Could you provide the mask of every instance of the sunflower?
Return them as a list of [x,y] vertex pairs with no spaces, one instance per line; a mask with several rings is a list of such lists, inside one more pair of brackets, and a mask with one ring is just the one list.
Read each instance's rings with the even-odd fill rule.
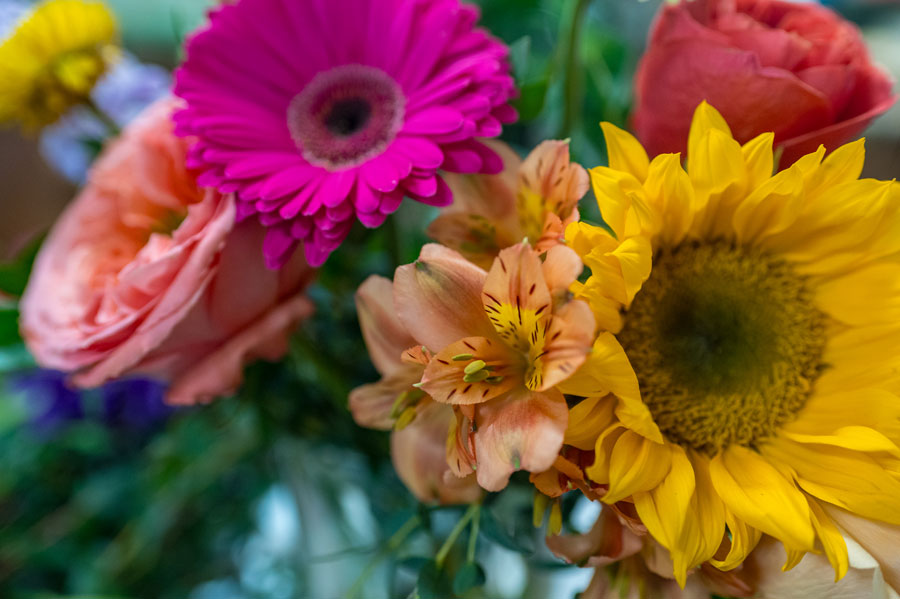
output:
[[593,273],[584,283],[572,286],[576,296],[589,302],[604,333],[597,339],[590,359],[561,389],[588,398],[572,408],[565,444],[596,453],[586,473],[591,482],[607,486],[604,503],[630,502],[651,535],[671,553],[675,576],[683,587],[688,570],[708,561],[724,571],[739,565],[765,532],[784,543],[788,570],[808,552],[824,552],[840,579],[849,567],[844,535],[852,536],[881,562],[889,583],[900,580],[896,548],[900,519],[900,270],[900,183],[859,178],[864,160],[863,140],[842,146],[826,157],[823,147],[773,176],[773,134],[764,134],[740,146],[719,113],[704,102],[695,113],[689,139],[686,171],[678,154],[663,154],[650,161],[635,137],[604,123],[611,166],[592,169],[592,181],[607,228],[580,222],[569,225],[565,237]]
[[55,122],[74,105],[88,102],[94,85],[117,55],[115,20],[109,10],[100,2],[82,0],[49,0],[38,5],[21,19],[10,35],[0,42],[0,123],[18,121],[27,129],[34,130]]

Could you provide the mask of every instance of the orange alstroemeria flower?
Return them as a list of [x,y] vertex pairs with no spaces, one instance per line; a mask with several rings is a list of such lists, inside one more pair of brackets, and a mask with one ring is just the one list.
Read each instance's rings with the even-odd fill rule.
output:
[[426,394],[413,386],[421,380],[428,357],[420,351],[405,351],[417,343],[399,321],[394,310],[392,284],[390,280],[372,275],[362,284],[355,295],[361,329],[372,361],[382,377],[378,382],[361,386],[352,391],[349,398],[350,409],[356,422],[362,426],[384,430],[394,429],[391,438],[391,453],[395,469],[403,482],[418,499],[426,503],[435,502],[446,504],[469,503],[477,500],[482,492],[471,475],[461,479],[451,472],[446,461],[445,440],[451,426],[455,421],[452,407],[433,402]]
[[549,140],[538,145],[524,161],[508,146],[498,141],[485,142],[503,158],[505,169],[497,175],[447,175],[446,179],[453,192],[454,200],[428,228],[429,236],[446,246],[458,251],[469,260],[488,270],[501,250],[527,239],[536,250],[545,251],[561,242],[567,225],[578,220],[577,204],[590,188],[589,175],[583,167],[570,161],[568,141]]
[[573,251],[563,245],[551,248],[544,259],[525,242],[501,251],[488,273],[449,248],[434,244],[425,246],[417,262],[396,269],[393,300],[400,320],[424,353],[434,352],[418,386],[437,402],[453,406],[456,418],[447,441],[447,459],[452,471],[462,477],[475,470],[478,483],[490,492],[504,488],[514,470],[543,472],[552,466],[561,447],[568,422],[568,410],[564,394],[554,387],[574,373],[586,359],[594,338],[595,319],[586,303],[570,299],[567,289],[580,273],[583,266]]

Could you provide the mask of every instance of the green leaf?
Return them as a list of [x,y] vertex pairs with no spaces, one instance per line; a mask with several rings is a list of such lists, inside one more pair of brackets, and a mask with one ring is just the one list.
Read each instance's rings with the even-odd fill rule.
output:
[[525,35],[512,43],[509,47],[509,56],[514,75],[519,82],[524,81],[527,77],[528,73],[529,59],[531,52],[531,36]]
[[533,120],[540,114],[544,107],[548,89],[548,81],[544,79],[523,84],[520,88],[520,97],[513,103],[519,114],[520,120],[525,121]]
[[419,599],[446,599],[452,596],[452,583],[447,572],[442,569],[436,562],[432,560],[426,563],[420,570],[416,588]]
[[480,533],[490,540],[506,548],[526,555],[530,555],[534,553],[535,549],[534,539],[530,535],[520,531],[514,531],[511,533],[496,519],[490,510],[483,509],[481,515]]
[[21,296],[25,289],[33,263],[46,235],[41,234],[25,246],[16,258],[9,262],[0,264],[0,292],[17,297]]
[[430,560],[426,557],[418,556],[412,556],[401,559],[397,564],[397,567],[417,573],[419,573],[425,565],[429,563]]
[[484,585],[486,581],[486,576],[484,571],[479,564],[472,562],[468,562],[458,571],[454,579],[453,586],[453,592],[459,596],[474,588],[479,587]]
[[18,310],[11,307],[0,306],[0,347],[4,347],[19,344],[21,340],[19,333],[18,322]]

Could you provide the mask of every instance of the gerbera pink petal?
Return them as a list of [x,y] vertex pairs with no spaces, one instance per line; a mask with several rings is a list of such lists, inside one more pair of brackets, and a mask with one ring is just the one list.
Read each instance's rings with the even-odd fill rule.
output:
[[[447,187],[434,177],[438,168],[462,172],[497,172],[500,159],[473,138],[499,135],[502,124],[513,120],[516,112],[507,104],[515,93],[505,46],[474,26],[479,12],[454,0],[385,0],[375,3],[358,0],[240,0],[220,6],[211,15],[209,24],[190,39],[185,62],[176,75],[176,93],[186,100],[186,107],[175,116],[177,134],[197,139],[187,161],[201,171],[200,184],[237,192],[242,216],[266,212],[265,225],[281,229],[264,246],[268,264],[278,266],[291,255],[287,238],[309,242],[318,262],[339,245],[354,217],[373,227],[395,208],[404,190],[415,200],[443,206],[451,200]],[[314,194],[306,189],[318,176],[322,179]]]

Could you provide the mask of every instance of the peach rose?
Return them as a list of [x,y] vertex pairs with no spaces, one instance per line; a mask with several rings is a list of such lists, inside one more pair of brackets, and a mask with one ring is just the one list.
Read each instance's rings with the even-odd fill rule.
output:
[[173,404],[204,402],[234,389],[241,382],[242,366],[254,358],[277,359],[286,352],[288,335],[313,309],[303,292],[314,271],[298,256],[277,272],[264,268],[260,247],[265,231],[255,220],[236,223],[234,197],[198,187],[184,164],[188,142],[174,136],[170,117],[178,102],[166,98],[147,109],[100,157],[89,175],[87,186],[59,218],[39,254],[21,305],[21,329],[28,346],[40,366],[71,372],[74,384],[88,388],[124,375],[141,374],[172,383],[166,399]]

